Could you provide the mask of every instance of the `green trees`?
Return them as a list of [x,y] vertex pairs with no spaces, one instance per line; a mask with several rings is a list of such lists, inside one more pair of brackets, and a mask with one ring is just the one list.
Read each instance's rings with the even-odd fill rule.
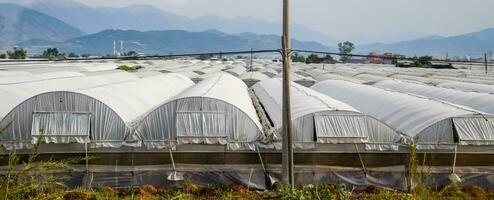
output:
[[75,53],[71,52],[72,53],[69,53],[68,57],[71,58],[77,58],[80,56]]
[[303,56],[305,55],[301,55],[296,52],[291,56],[292,62],[299,62],[308,64],[315,63],[325,63],[329,64],[331,63],[335,63],[335,62],[331,55],[327,55],[323,57],[319,57],[319,55],[317,54],[311,54],[306,57]]
[[6,52],[7,55],[9,59],[25,59],[27,54],[27,51],[21,48],[14,47],[13,49]]
[[305,57],[302,55],[300,55],[296,52],[291,56],[292,62],[300,62],[305,63],[306,61]]
[[431,56],[422,56],[418,57],[417,56],[413,57],[415,67],[419,67],[423,68],[428,66],[429,62],[431,61],[433,57]]
[[340,58],[341,61],[344,62],[348,61],[352,57],[346,54],[351,54],[352,52],[355,48],[354,44],[352,42],[346,41],[347,42],[339,43],[338,46],[339,52],[340,54],[344,54],[346,55],[341,55]]
[[51,59],[58,58],[60,55],[60,53],[58,49],[56,48],[49,48],[43,52],[42,57],[44,58]]
[[319,63],[320,57],[319,59],[318,55],[314,54],[311,54],[307,57],[306,62],[308,64],[315,63]]
[[130,57],[134,57],[138,56],[138,53],[134,51],[130,51],[125,54],[125,55]]

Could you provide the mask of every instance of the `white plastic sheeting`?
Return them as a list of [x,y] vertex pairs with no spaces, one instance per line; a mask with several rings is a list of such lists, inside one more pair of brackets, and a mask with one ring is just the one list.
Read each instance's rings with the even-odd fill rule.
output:
[[196,70],[194,70],[194,72],[200,75],[209,74],[222,71],[222,69],[225,69],[225,66],[220,65],[216,65],[214,66],[210,66],[206,67]]
[[331,80],[344,80],[357,83],[362,83],[364,82],[360,80],[355,78],[349,77],[344,76],[335,74],[325,70],[319,69],[310,69],[305,71],[306,73],[318,81]]
[[362,73],[354,76],[352,77],[361,80],[366,84],[373,84],[380,81],[385,80],[391,79],[391,78],[384,76],[377,75],[366,73]]
[[493,84],[493,81],[491,80],[480,79],[470,78],[462,78],[446,76],[436,75],[431,75],[433,76],[429,76],[429,78],[434,79],[438,79],[449,80],[459,82],[466,82],[478,84]]
[[239,79],[227,73],[219,73],[210,76],[195,86],[190,88],[173,98],[174,100],[168,102],[160,106],[144,118],[140,124],[138,130],[139,136],[148,148],[173,148],[177,144],[226,144],[229,150],[255,150],[255,144],[261,135],[261,126],[255,109],[250,98],[246,85]]
[[[291,78],[292,81],[303,86],[308,87],[309,87],[315,84],[317,81],[313,79],[314,78],[308,76],[304,76],[300,74],[296,73],[292,73]],[[276,75],[275,78],[282,78],[283,74],[284,73],[280,73]]]
[[487,85],[474,83],[454,82],[445,82],[447,83],[442,83],[437,86],[447,88],[454,89],[464,91],[469,91],[483,93],[487,93],[494,94],[494,85]]
[[239,77],[241,79],[246,83],[248,87],[250,87],[260,81],[265,80],[270,78],[270,77],[263,73],[254,71],[252,72],[247,72],[243,74]]
[[409,93],[427,97],[452,103],[465,106],[481,112],[484,112],[489,114],[494,115],[494,95],[482,93],[472,92],[466,92],[458,90],[444,88],[399,81],[397,80],[387,80],[376,83],[374,86],[399,92],[405,93]]
[[416,82],[420,82],[425,84],[436,85],[443,83],[451,82],[451,81],[439,79],[432,79],[423,77],[408,75],[398,74],[394,74],[396,75],[390,75],[391,78],[410,81]]
[[63,71],[61,72],[54,72],[39,74],[18,74],[10,76],[0,76],[0,85],[16,84],[30,82],[45,80],[55,79],[62,78],[68,78],[73,77],[84,76],[84,74],[77,72]]
[[65,78],[53,79],[29,82],[17,84],[0,85],[0,94],[2,94],[2,98],[0,98],[0,120],[8,114],[11,110],[24,101],[36,95],[53,91],[68,91],[77,89],[90,88],[115,83],[128,81],[137,79],[137,76],[126,72],[118,72],[109,74],[90,76],[84,76]]
[[262,69],[258,69],[257,71],[262,73],[270,77],[276,76],[278,73],[277,71],[271,68],[260,68]]
[[[397,143],[401,142],[401,136],[386,125],[370,117],[366,116],[352,107],[340,101],[331,98],[318,92],[295,83],[292,83],[291,87],[292,95],[292,110],[293,132],[296,147],[304,149],[314,147],[314,143],[368,143],[367,149],[398,149]],[[282,81],[278,77],[260,82],[252,87],[253,90],[273,124],[274,132],[274,140],[280,140],[282,127]]]
[[243,66],[239,65],[236,65],[232,67],[225,70],[225,72],[229,73],[237,77],[238,77],[244,73],[245,73],[247,69]]
[[[346,103],[358,109],[366,114],[370,115],[389,125],[394,129],[403,133],[410,137],[418,140],[419,148],[445,148],[456,143],[463,145],[489,145],[493,144],[494,135],[492,134],[491,126],[493,118],[464,108],[447,103],[411,95],[380,89],[375,87],[357,84],[344,81],[326,81],[317,84],[312,87],[314,89]],[[456,123],[457,119],[461,119],[463,123]],[[455,133],[455,128],[457,132],[461,128],[461,133]]]
[[30,75],[30,73],[23,71],[12,71],[4,70],[0,70],[0,77],[16,76],[23,75]]
[[[156,106],[166,101],[187,88],[193,85],[192,81],[186,77],[176,74],[163,74],[124,82],[97,86],[87,89],[72,89],[50,92],[31,97],[18,106],[4,118],[1,125],[4,126],[11,122],[12,123],[1,137],[1,143],[7,148],[30,148],[32,143],[38,139],[39,127],[47,131],[44,140],[48,143],[65,143],[86,141],[86,137],[78,135],[90,128],[91,147],[119,147],[127,141],[134,142],[133,138],[125,138],[135,129],[136,121],[142,118],[145,113],[149,112]],[[90,115],[91,121],[84,120]],[[69,132],[60,132],[69,130]]]

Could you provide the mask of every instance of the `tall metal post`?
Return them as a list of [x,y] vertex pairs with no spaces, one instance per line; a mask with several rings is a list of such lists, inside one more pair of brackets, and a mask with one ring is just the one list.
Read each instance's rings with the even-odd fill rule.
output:
[[250,66],[249,71],[252,71],[253,65],[253,50],[251,47],[250,60]]
[[290,0],[283,0],[283,35],[282,39],[283,47],[282,51],[283,57],[283,108],[282,112],[283,118],[283,144],[282,146],[283,150],[282,154],[283,176],[283,182],[286,188],[287,187],[293,188],[294,184],[294,178],[293,155],[292,135],[291,106],[291,95],[290,91],[291,75],[291,60],[290,56],[291,52],[291,46],[290,23]]
[[488,74],[488,66],[487,53],[484,54],[485,62],[485,73]]
[[490,50],[489,55],[489,57],[490,71],[492,71],[492,53]]

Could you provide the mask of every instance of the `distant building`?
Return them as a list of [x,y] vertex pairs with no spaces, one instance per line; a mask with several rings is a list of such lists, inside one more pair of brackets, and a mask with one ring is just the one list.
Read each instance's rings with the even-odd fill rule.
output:
[[370,64],[381,64],[382,62],[381,58],[379,58],[380,55],[376,52],[372,52],[367,56],[369,56],[368,59]]
[[396,62],[396,67],[407,68],[414,67],[415,65],[416,64],[412,61],[408,60],[400,60]]
[[396,64],[397,60],[400,59],[406,58],[406,56],[400,54],[390,53],[379,54],[375,52],[371,52],[368,56],[369,63],[374,64]]
[[452,64],[448,62],[436,61],[430,61],[428,64],[428,68],[443,69],[453,69],[453,68]]

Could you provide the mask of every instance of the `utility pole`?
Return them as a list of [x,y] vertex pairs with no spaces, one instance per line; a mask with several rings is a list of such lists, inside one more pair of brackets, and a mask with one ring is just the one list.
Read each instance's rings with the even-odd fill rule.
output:
[[485,73],[488,74],[488,64],[487,57],[487,53],[484,54],[485,62]]
[[250,67],[249,71],[252,71],[253,65],[253,50],[251,47],[250,58]]
[[290,56],[291,52],[291,46],[290,23],[290,0],[283,0],[283,35],[282,39],[283,69],[283,104],[282,108],[283,122],[283,140],[282,149],[283,181],[285,187],[289,187],[293,189],[294,183],[293,151],[292,138],[292,132],[291,109],[291,95],[290,91],[291,83],[291,60]]
[[469,69],[472,70],[471,56],[467,56],[467,57],[469,64]]
[[492,51],[489,52],[489,57],[490,71],[492,71],[492,63],[493,65],[492,60]]

